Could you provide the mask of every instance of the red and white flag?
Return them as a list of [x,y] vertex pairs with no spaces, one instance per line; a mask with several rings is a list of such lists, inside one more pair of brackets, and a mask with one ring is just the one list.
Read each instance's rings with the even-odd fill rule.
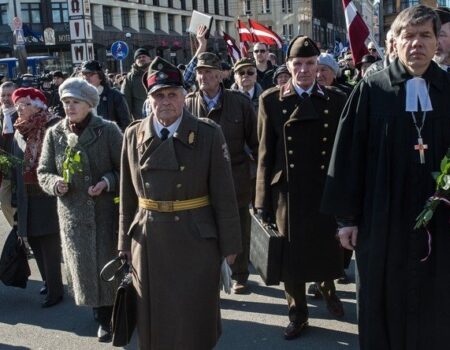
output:
[[363,19],[358,12],[352,0],[342,0],[345,16],[349,39],[351,49],[353,57],[354,64],[360,63],[364,55],[368,54],[368,50],[365,44],[365,42],[368,37],[370,33],[369,29]]
[[237,22],[237,26],[239,37],[240,42],[255,42],[254,37],[250,30],[246,27],[244,23],[242,23],[238,18]]
[[249,19],[248,21],[249,23],[250,29],[256,38],[258,42],[262,42],[267,44],[270,45],[277,45],[278,48],[282,48],[282,44],[283,42],[281,38],[274,32],[268,28],[261,24],[253,20]]
[[240,42],[240,49],[242,57],[248,57],[249,55],[250,46],[249,45],[247,42]]
[[228,53],[231,58],[233,62],[235,62],[241,58],[241,54],[239,49],[234,39],[229,35],[227,33],[223,32],[223,38],[227,45],[227,49]]

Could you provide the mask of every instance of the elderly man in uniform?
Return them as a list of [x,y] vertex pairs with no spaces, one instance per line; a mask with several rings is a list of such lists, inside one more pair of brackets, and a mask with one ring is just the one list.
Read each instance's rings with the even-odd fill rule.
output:
[[236,294],[246,292],[246,284],[249,274],[248,266],[250,243],[250,231],[251,225],[249,209],[252,193],[250,165],[251,159],[256,159],[258,147],[256,115],[250,99],[238,91],[224,89],[221,83],[221,62],[215,54],[206,52],[199,55],[196,71],[197,81],[199,85],[199,91],[189,94],[186,98],[187,109],[194,115],[211,119],[220,125],[225,137],[230,153],[232,172],[239,211],[241,225],[243,252],[237,258],[235,264],[231,265],[234,281],[233,290]]
[[398,56],[387,68],[362,80],[350,97],[341,118],[331,161],[322,206],[322,210],[338,217],[340,242],[345,248],[355,249],[360,281],[358,311],[360,346],[362,350],[397,349],[419,350],[426,349],[433,350],[448,349],[450,342],[450,261],[449,208],[442,204],[428,223],[428,227],[415,227],[416,221],[425,204],[437,189],[432,174],[446,167],[440,164],[450,145],[450,122],[449,105],[450,75],[442,70],[432,59],[438,46],[439,18],[432,8],[418,4],[399,12],[391,27]]
[[327,303],[328,310],[336,317],[344,315],[342,305],[335,293],[334,279],[340,277],[343,272],[341,250],[335,236],[337,226],[332,216],[324,215],[319,212],[321,196],[338,121],[346,99],[343,93],[332,87],[323,87],[316,83],[317,61],[320,51],[312,40],[305,36],[297,36],[291,43],[287,52],[287,65],[292,77],[290,81],[284,85],[267,91],[261,96],[258,118],[258,132],[260,140],[256,189],[256,205],[264,222],[274,221],[279,232],[286,237],[282,265],[282,277],[289,309],[289,324],[283,333],[287,340],[297,338],[308,323],[308,312],[305,294],[305,282],[323,281],[320,285],[320,289]]
[[242,58],[237,61],[234,66],[234,79],[235,83],[231,87],[231,89],[240,91],[249,97],[252,101],[254,107],[256,112],[258,110],[259,98],[263,91],[262,87],[257,81],[256,66],[255,62],[251,59],[247,58]]
[[184,107],[185,93],[181,71],[158,56],[150,65],[149,70],[144,79],[152,112],[148,118],[133,123],[125,132],[121,164],[119,251],[131,259],[133,267],[133,283],[137,291],[137,320],[139,347],[143,350],[162,349],[181,350],[213,349],[221,333],[219,303],[219,286],[221,258],[225,256],[228,263],[232,263],[241,249],[239,218],[232,180],[229,152],[221,128],[212,121],[193,117]]

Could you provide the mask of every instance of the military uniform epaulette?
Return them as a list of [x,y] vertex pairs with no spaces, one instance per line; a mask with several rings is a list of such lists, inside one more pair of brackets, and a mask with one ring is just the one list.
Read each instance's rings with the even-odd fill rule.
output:
[[198,119],[200,123],[207,125],[210,127],[214,128],[218,128],[219,126],[218,124],[211,119],[209,118],[200,118],[200,117],[196,119]]
[[278,94],[280,90],[280,87],[276,86],[274,87],[272,87],[264,91],[260,96],[260,97],[264,97],[271,94],[276,93]]

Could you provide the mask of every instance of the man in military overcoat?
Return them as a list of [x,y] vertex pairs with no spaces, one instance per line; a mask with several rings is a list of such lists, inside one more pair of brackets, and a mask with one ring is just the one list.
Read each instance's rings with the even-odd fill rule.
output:
[[238,203],[241,226],[243,251],[237,256],[235,264],[231,265],[234,280],[233,291],[238,294],[246,291],[246,284],[249,274],[248,268],[250,244],[250,230],[251,226],[249,207],[252,196],[252,177],[250,171],[250,165],[251,159],[256,159],[258,147],[256,115],[250,98],[239,91],[225,89],[222,85],[221,62],[215,54],[206,52],[199,55],[196,69],[197,81],[199,85],[199,91],[189,94],[186,98],[187,109],[194,115],[210,119],[220,125],[225,137],[230,153],[233,179]]
[[282,273],[289,310],[290,322],[284,333],[286,339],[297,338],[307,324],[308,313],[305,295],[305,282],[322,281],[321,290],[330,312],[335,316],[343,316],[342,305],[336,295],[333,280],[343,274],[341,250],[335,236],[337,228],[333,217],[321,214],[319,210],[322,193],[335,134],[340,114],[346,99],[345,95],[334,88],[319,86],[315,80],[317,71],[317,57],[320,53],[314,42],[309,37],[299,36],[292,41],[287,51],[287,65],[291,75],[290,81],[283,86],[270,89],[261,95],[258,118],[258,132],[260,140],[256,189],[256,206],[260,211],[263,221],[274,221],[280,233],[286,236],[286,242],[283,253]]
[[133,123],[125,132],[121,163],[119,251],[131,259],[133,267],[133,283],[137,291],[137,322],[139,345],[141,350],[164,349],[209,350],[214,347],[221,333],[219,305],[219,286],[221,258],[225,257],[230,264],[241,250],[239,217],[232,180],[229,153],[222,131],[215,122],[194,117],[184,107],[185,94],[181,72],[167,61],[157,57],[150,65],[148,73],[144,77],[152,112],[148,118]]

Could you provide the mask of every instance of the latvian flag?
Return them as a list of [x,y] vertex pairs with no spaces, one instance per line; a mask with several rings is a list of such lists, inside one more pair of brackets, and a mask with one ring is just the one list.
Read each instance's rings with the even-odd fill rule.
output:
[[237,46],[234,39],[229,35],[227,33],[223,32],[223,38],[227,45],[227,48],[229,56],[231,57],[233,62],[235,62],[241,58],[241,54],[238,47]]
[[343,5],[344,9],[346,22],[348,33],[350,45],[353,57],[353,60],[355,64],[359,63],[364,55],[368,54],[368,51],[365,42],[369,35],[370,31],[351,0],[342,0]]
[[279,48],[282,48],[282,39],[274,32],[268,28],[261,24],[257,22],[250,19],[248,20],[250,28],[250,29],[255,37],[256,37],[258,42],[262,42],[267,44],[270,45],[275,45]]

